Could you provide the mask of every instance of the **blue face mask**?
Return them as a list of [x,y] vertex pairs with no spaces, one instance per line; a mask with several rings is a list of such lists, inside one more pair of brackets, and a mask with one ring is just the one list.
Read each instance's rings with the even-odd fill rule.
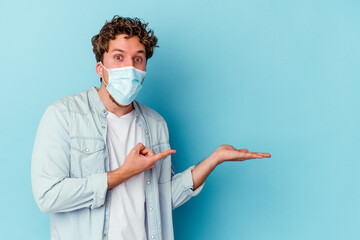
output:
[[142,87],[142,82],[146,74],[146,72],[138,69],[132,66],[117,68],[106,69],[102,63],[100,62],[103,68],[108,71],[109,79],[108,84],[104,81],[107,90],[110,94],[119,104],[127,106],[133,101],[138,93]]

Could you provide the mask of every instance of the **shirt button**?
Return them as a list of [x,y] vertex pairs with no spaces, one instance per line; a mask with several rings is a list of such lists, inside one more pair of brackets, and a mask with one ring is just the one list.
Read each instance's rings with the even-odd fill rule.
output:
[[86,147],[85,152],[89,152],[89,149],[87,148]]
[[104,236],[105,238],[107,234],[105,232]]
[[108,208],[108,204],[105,204],[105,207]]
[[105,126],[102,126],[103,129],[105,129]]
[[103,110],[104,113],[106,113],[106,110]]
[[147,182],[148,186],[151,182],[149,181]]
[[150,237],[153,239],[156,237],[153,235]]
[[146,129],[145,134],[148,134],[148,131]]
[[153,210],[150,206],[149,210],[152,211]]

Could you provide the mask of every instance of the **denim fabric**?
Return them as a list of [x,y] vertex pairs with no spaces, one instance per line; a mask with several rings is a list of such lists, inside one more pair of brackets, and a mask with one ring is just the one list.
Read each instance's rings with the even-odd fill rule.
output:
[[[34,199],[43,213],[50,213],[50,234],[52,240],[96,240],[107,239],[109,216],[109,207],[111,203],[111,190],[107,191],[107,173],[109,169],[109,160],[107,142],[107,123],[106,116],[108,112],[100,99],[96,88],[92,86],[90,90],[60,99],[51,104],[46,110],[39,124],[33,150],[31,169],[31,176]],[[145,172],[146,212],[146,221],[149,239],[160,239],[169,240],[174,239],[172,217],[172,209],[179,207],[202,190],[204,184],[193,191],[193,182],[191,172],[193,166],[181,173],[175,174],[171,162],[171,155],[156,162],[155,167]],[[166,122],[157,112],[134,100],[137,124],[142,128],[145,139],[145,146],[154,150],[154,154],[170,149],[168,130]]]

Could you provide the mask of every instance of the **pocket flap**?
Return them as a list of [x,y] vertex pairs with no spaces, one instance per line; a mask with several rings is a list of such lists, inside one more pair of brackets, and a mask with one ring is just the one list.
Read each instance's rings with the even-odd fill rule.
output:
[[105,144],[103,140],[101,139],[81,138],[71,138],[71,148],[84,153],[85,154],[90,154],[99,151],[103,150],[105,148]]

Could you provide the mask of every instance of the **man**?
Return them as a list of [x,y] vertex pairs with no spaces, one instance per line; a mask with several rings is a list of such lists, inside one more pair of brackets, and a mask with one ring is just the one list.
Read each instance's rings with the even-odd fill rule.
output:
[[200,192],[208,175],[219,164],[225,161],[240,161],[248,159],[270,157],[269,153],[256,153],[243,149],[238,150],[229,145],[221,145],[208,157],[197,165],[175,175],[171,163],[171,155],[176,152],[170,148],[168,130],[166,122],[157,112],[134,100],[145,77],[147,60],[152,56],[157,40],[152,31],[147,29],[147,25],[136,18],[132,19],[116,16],[104,25],[99,34],[92,38],[93,50],[97,60],[96,71],[102,81],[99,89],[94,87],[87,91],[60,99],[51,104],[45,112],[39,125],[34,145],[32,160],[32,182],[34,197],[41,211],[50,213],[51,231],[51,239],[62,240],[74,239],[79,240],[162,239],[166,240],[173,239],[172,210],[181,205]]

